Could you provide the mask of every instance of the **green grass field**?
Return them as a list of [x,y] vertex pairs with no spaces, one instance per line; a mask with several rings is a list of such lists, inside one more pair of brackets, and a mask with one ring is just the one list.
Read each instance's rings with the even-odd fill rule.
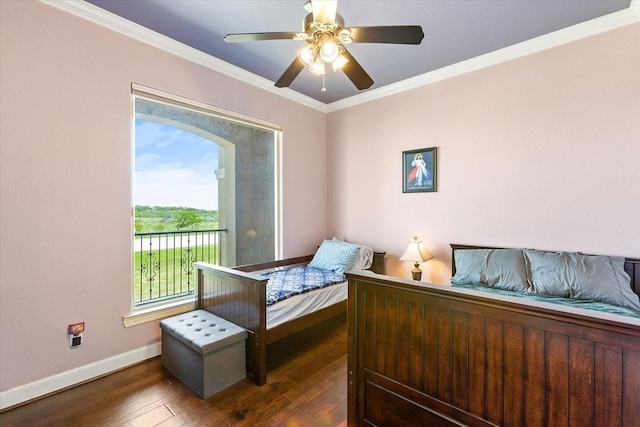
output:
[[189,228],[194,230],[215,229],[218,227],[218,211],[179,207],[136,206],[135,207],[135,232],[142,232],[172,231],[177,230],[178,221],[183,213],[194,213],[200,222]]
[[[206,245],[191,249],[192,253],[188,252],[186,247],[139,252],[135,252],[134,259],[134,304],[138,305],[150,301],[155,301],[170,297],[189,295],[194,292],[197,285],[197,271],[191,264],[196,261],[213,262],[218,259],[218,245]],[[157,268],[152,268],[153,264]]]
[[[138,305],[150,302],[156,302],[166,298],[170,298],[192,294],[197,286],[197,272],[193,267],[193,261],[202,261],[216,263],[219,257],[217,244],[198,244],[191,246],[192,253],[188,253],[186,247],[179,248],[158,249],[134,252],[134,304]],[[214,210],[208,210],[180,207],[139,206],[135,206],[135,232],[140,233],[177,231],[182,224],[182,232],[189,230],[215,230],[218,226],[218,212]],[[139,249],[139,240],[149,237],[134,236],[136,240],[135,247]],[[191,223],[184,224],[184,217],[191,218]],[[173,241],[169,239],[164,243]]]

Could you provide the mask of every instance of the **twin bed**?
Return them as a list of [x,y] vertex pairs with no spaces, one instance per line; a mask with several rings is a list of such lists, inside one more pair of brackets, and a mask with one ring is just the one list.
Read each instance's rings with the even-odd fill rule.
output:
[[[503,268],[515,252],[492,252],[495,248],[453,245],[453,286],[434,285],[359,272],[349,272],[348,323],[348,421],[350,425],[407,426],[419,425],[528,426],[640,426],[640,313],[635,309],[640,291],[640,260],[615,257],[591,257],[580,254],[539,251],[522,252],[519,273]],[[526,289],[508,290],[519,281]],[[622,301],[622,307],[603,300]],[[608,274],[612,282],[601,282]],[[501,266],[492,265],[492,256]],[[476,250],[486,252],[478,258]]]
[[[247,375],[260,385],[266,383],[266,345],[348,310],[348,425],[409,426],[419,425],[456,426],[640,426],[640,313],[635,305],[640,303],[640,260],[543,251],[508,250],[453,244],[453,286],[436,285],[384,276],[384,253],[373,253],[371,266],[347,269],[348,284],[335,285],[297,295],[268,306],[266,284],[275,272],[316,262],[317,255],[231,269],[198,263],[199,279],[198,308],[203,308],[248,330],[247,353]],[[517,265],[515,274],[508,266],[520,251],[525,266]],[[324,304],[306,300],[304,294],[317,296]],[[284,314],[293,309],[293,319]],[[313,306],[310,313],[302,308]]]
[[[228,268],[202,263],[195,263],[198,270],[198,307],[230,321],[248,331],[246,358],[247,376],[260,386],[266,383],[267,367],[267,345],[347,311],[347,281],[342,273],[347,270],[369,270],[376,273],[384,274],[384,253],[374,251],[367,246],[351,244],[335,240],[324,240],[314,255],[258,264]],[[307,290],[310,275],[316,281],[316,276],[327,276],[330,282],[337,282],[336,276],[342,277],[337,284],[327,285],[321,280],[320,289]],[[281,288],[272,290],[271,285],[275,282],[280,282]],[[293,276],[295,284],[291,284],[285,276]]]

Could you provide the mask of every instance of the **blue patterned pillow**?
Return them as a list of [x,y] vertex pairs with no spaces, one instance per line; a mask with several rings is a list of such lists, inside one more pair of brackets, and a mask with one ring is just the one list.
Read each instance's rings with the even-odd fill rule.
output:
[[340,273],[342,273],[350,268],[359,251],[360,247],[357,245],[339,241],[324,240],[317,251],[309,265],[309,266],[321,269],[334,271]]

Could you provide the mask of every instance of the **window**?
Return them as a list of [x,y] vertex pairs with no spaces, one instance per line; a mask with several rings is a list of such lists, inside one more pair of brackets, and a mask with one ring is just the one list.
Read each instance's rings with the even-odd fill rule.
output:
[[132,90],[134,111],[133,246],[133,283],[132,290],[134,311],[182,303],[193,304],[197,275],[192,263],[200,261],[227,266],[275,260],[279,253],[279,143],[281,134],[279,126],[134,84]]

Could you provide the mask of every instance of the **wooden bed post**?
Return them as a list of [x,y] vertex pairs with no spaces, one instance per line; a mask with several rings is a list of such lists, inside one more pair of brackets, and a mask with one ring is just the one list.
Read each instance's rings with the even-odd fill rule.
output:
[[255,347],[256,345],[256,357],[254,361],[256,365],[254,372],[254,382],[260,386],[266,384],[267,370],[267,337],[266,318],[266,284],[264,285],[258,285],[256,288],[256,304],[265,307],[264,309],[259,310],[260,320],[256,328]]

